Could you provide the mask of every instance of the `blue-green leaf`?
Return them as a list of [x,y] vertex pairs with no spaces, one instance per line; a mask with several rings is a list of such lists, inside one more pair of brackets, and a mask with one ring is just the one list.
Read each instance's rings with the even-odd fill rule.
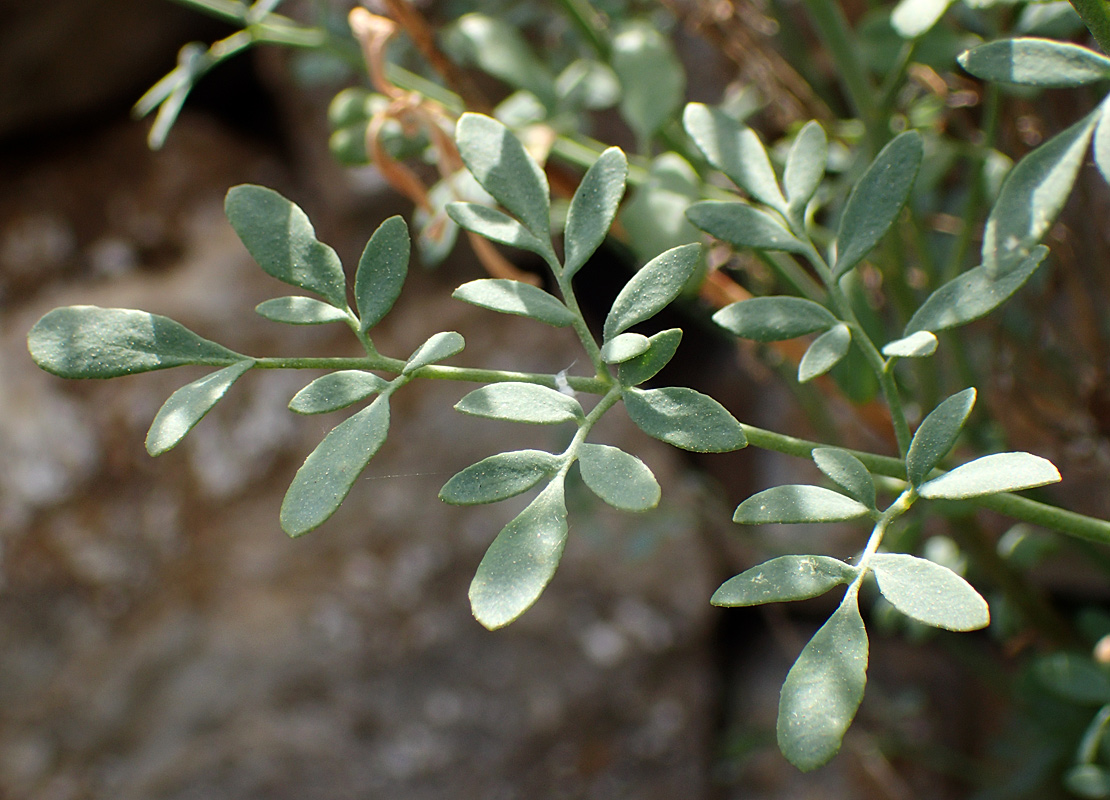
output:
[[737,507],[732,521],[743,524],[796,523],[811,523],[843,521],[866,516],[871,512],[867,506],[838,492],[811,485],[783,485],[762,491],[748,498]]
[[660,389],[644,390],[628,387],[622,395],[629,416],[636,425],[648,435],[677,447],[696,452],[726,452],[742,448],[748,443],[742,427],[728,411],[715,400],[692,389],[681,387],[668,387]]
[[279,280],[317,294],[338,308],[346,308],[346,283],[342,266],[334,250],[316,239],[314,230],[304,211],[275,191],[261,186],[245,184],[234,187],[228,191],[225,202],[225,214],[248,251],[263,270]]
[[804,355],[799,365],[798,377],[799,383],[805,383],[825,373],[842,360],[847,353],[851,343],[851,332],[847,325],[840,323],[830,329],[814,340]]
[[622,92],[620,104],[621,115],[641,142],[647,142],[663,124],[675,115],[685,93],[685,77],[682,65],[674,51],[669,39],[648,23],[634,23],[626,26],[612,38],[610,64],[620,81]]
[[503,627],[516,619],[536,601],[552,577],[561,558],[568,530],[562,475],[555,478],[517,517],[505,526],[488,549],[477,570],[470,587],[469,595],[474,616],[482,625],[491,630]]
[[184,437],[226,393],[235,381],[253,367],[256,362],[248,359],[210,374],[179,389],[170,396],[159,410],[150,427],[146,439],[146,449],[150,455],[157,456],[176,446]]
[[506,382],[481,387],[469,393],[455,405],[455,409],[463,413],[484,418],[505,420],[536,424],[557,424],[567,422],[576,422],[584,418],[583,410],[575,399],[550,388],[528,383]]
[[559,299],[539,288],[519,281],[504,279],[480,279],[461,285],[451,296],[474,305],[495,311],[527,317],[557,327],[565,327],[574,323],[576,317]]
[[944,400],[924,419],[915,432],[906,456],[907,476],[912,485],[919,488],[927,479],[929,474],[954,445],[975,403],[976,393],[975,388],[968,388]]
[[733,303],[717,311],[712,317],[715,322],[738,337],[764,342],[776,341],[794,338],[819,331],[825,331],[837,325],[840,321],[824,307],[810,300],[787,296],[753,298]]
[[552,252],[550,242],[540,238],[525,228],[521,223],[500,211],[476,203],[462,202],[453,202],[446,205],[447,215],[460,226],[466,230],[498,243],[526,250],[545,257]]
[[703,201],[691,205],[686,212],[686,216],[695,226],[709,234],[736,247],[772,251],[806,252],[806,245],[791,234],[789,230],[770,214],[740,201]]
[[1061,477],[1055,466],[1047,459],[1024,452],[1011,452],[989,455],[976,459],[922,485],[918,491],[921,497],[929,499],[964,499],[1002,492],[1019,491],[1060,481]]
[[473,12],[464,15],[443,31],[444,45],[450,55],[456,60],[475,65],[483,71],[514,87],[530,91],[547,105],[552,104],[555,96],[554,76],[544,63],[539,60],[517,28],[506,21],[484,14]]
[[765,148],[755,132],[718,109],[698,103],[691,103],[686,106],[683,116],[684,127],[712,165],[721,171],[754,199],[783,213],[788,209],[788,203],[782,194]]
[[649,346],[648,350],[642,354],[621,363],[618,368],[618,378],[623,386],[633,386],[643,383],[658,374],[674,356],[682,337],[682,329],[672,328],[660,332],[648,338]]
[[990,620],[988,605],[975,589],[959,575],[946,567],[931,561],[906,554],[890,553],[877,553],[867,562],[875,577],[882,595],[900,612],[924,624],[954,631],[970,631],[986,627]]
[[644,511],[657,506],[661,495],[660,487],[650,469],[638,458],[612,446],[584,443],[579,450],[578,461],[581,476],[587,487],[608,504],[619,509],[629,511]]
[[650,340],[641,334],[625,332],[605,343],[601,349],[602,360],[610,364],[619,364],[646,353],[651,345]]
[[1110,182],[1110,100],[1104,100],[1100,108],[1097,126],[1094,136],[1093,153],[1096,164],[1105,181]]
[[930,30],[940,20],[953,0],[900,0],[891,15],[890,22],[895,31],[902,37],[906,39],[915,39]]
[[406,278],[411,249],[411,242],[407,225],[402,217],[396,216],[387,219],[374,231],[361,256],[355,278],[355,297],[362,332],[366,332],[384,317],[398,299]]
[[1042,685],[1061,698],[1080,705],[1101,706],[1110,702],[1110,675],[1104,666],[1095,663],[1089,656],[1063,652],[1057,652],[1037,659],[1033,666],[1034,673]]
[[495,502],[515,496],[533,487],[543,479],[554,474],[562,463],[560,458],[547,452],[536,450],[521,450],[501,453],[484,459],[464,469],[452,477],[439,492],[440,499],[447,503],[458,505],[475,505]]
[[1018,38],[994,41],[981,45],[961,54],[957,61],[970,73],[984,80],[1042,87],[1072,87],[1110,79],[1110,59],[1084,47],[1074,44],[1039,38]]
[[720,586],[710,599],[714,606],[734,607],[751,606],[769,603],[803,600],[819,596],[838,585],[850,583],[859,572],[856,568],[831,557],[811,555],[789,555],[772,559],[733,577]]
[[651,318],[678,296],[699,265],[703,248],[698,244],[690,244],[670,249],[649,262],[631,278],[615,299],[605,321],[603,331],[606,342],[633,325]]
[[289,403],[290,410],[300,414],[313,414],[326,413],[344,408],[366,399],[388,386],[388,382],[375,374],[360,370],[343,370],[330,373],[314,380],[297,393]]
[[458,332],[451,331],[435,333],[414,351],[407,361],[401,373],[407,375],[423,367],[451,357],[461,351],[465,345],[464,339]]
[[788,155],[783,178],[783,184],[791,213],[798,213],[803,211],[815,193],[824,177],[828,153],[828,144],[826,135],[820,124],[815,121],[809,121],[802,129],[795,138]]
[[264,301],[256,306],[255,311],[261,316],[272,321],[297,325],[320,324],[347,320],[347,312],[329,304],[312,298],[300,296],[289,296]]
[[569,208],[565,230],[565,259],[563,277],[567,280],[576,273],[603,242],[615,216],[624,193],[628,169],[627,160],[623,152],[617,148],[613,147],[603,152],[588,170],[573,197]]
[[[1079,797],[1094,800],[1102,800],[1110,796],[1110,771],[1094,763],[1081,763],[1073,766],[1065,772],[1063,782],[1068,791]],[[1102,722],[1097,716],[1095,721]]]
[[665,152],[651,161],[646,179],[637,186],[632,196],[620,213],[620,222],[627,236],[628,243],[639,262],[646,262],[671,248],[701,240],[701,233],[686,219],[685,212],[690,204],[701,199],[702,183],[693,167],[677,153]]
[[876,495],[873,477],[862,462],[848,451],[842,449],[823,447],[812,450],[812,456],[819,469],[853,498],[873,510],[876,509]]
[[889,358],[914,358],[931,356],[936,350],[938,345],[938,340],[934,333],[927,330],[921,330],[900,339],[889,342],[882,349],[882,354]]

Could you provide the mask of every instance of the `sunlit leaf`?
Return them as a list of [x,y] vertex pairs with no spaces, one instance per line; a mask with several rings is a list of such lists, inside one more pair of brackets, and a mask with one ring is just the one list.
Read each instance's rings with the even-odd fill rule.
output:
[[990,620],[988,605],[975,589],[959,575],[946,567],[931,561],[906,554],[890,553],[877,553],[868,562],[884,598],[902,613],[924,624],[954,631],[969,631],[986,627]]
[[689,103],[683,113],[684,127],[712,165],[721,171],[755,200],[782,212],[786,211],[788,204],[782,194],[765,148],[755,132],[718,109],[698,103]]
[[697,173],[685,159],[673,152],[665,152],[651,161],[646,180],[639,184],[620,213],[620,223],[627,235],[628,242],[638,262],[646,262],[671,248],[700,241],[703,235],[686,219],[685,212],[689,205],[701,199],[702,183]]
[[803,210],[815,193],[824,177],[828,153],[827,137],[821,125],[815,121],[810,121],[802,129],[795,138],[788,155],[783,178],[783,184],[790,209],[795,213]]
[[913,358],[930,356],[936,351],[938,344],[937,336],[928,330],[921,330],[900,339],[889,342],[882,349],[882,354],[889,358]]
[[562,104],[569,107],[596,110],[610,108],[619,101],[621,93],[619,78],[609,66],[598,61],[587,59],[577,59],[569,64],[556,78],[556,92]]
[[710,600],[713,605],[730,607],[751,606],[769,603],[803,600],[819,596],[838,585],[850,583],[858,573],[857,569],[839,560],[830,557],[813,555],[789,555],[772,559],[731,578],[718,588]]
[[530,91],[546,104],[551,106],[555,97],[554,75],[536,55],[517,27],[502,19],[476,12],[463,15],[443,31],[444,47],[453,58],[466,64],[473,64],[483,71],[514,87]]
[[388,386],[388,382],[375,374],[360,370],[342,370],[330,373],[314,380],[297,393],[289,403],[290,410],[300,414],[318,414],[342,409],[368,398]]
[[619,364],[646,353],[651,345],[650,341],[647,337],[640,334],[627,332],[618,335],[611,340],[605,343],[601,350],[602,359],[608,364]]
[[789,230],[770,214],[740,201],[703,201],[691,205],[686,212],[686,216],[695,226],[709,234],[738,248],[749,248],[772,251],[806,252],[806,245],[791,234]]
[[472,505],[490,503],[510,498],[530,489],[543,479],[555,473],[561,464],[561,459],[547,452],[536,450],[521,450],[501,453],[484,459],[464,469],[452,477],[439,492],[440,499],[448,503],[458,505]]
[[848,451],[837,448],[822,447],[812,450],[812,456],[819,469],[853,498],[871,509],[876,509],[876,495],[873,477],[862,462]]
[[1093,152],[1096,164],[1105,181],[1110,182],[1110,100],[1104,100],[1100,108],[1097,126],[1094,136]]
[[891,15],[890,22],[895,31],[902,37],[906,39],[914,39],[927,32],[937,23],[947,10],[953,0],[900,0]]
[[1055,466],[1047,459],[1024,452],[1008,452],[989,455],[976,459],[922,485],[918,491],[921,497],[929,499],[963,499],[1003,492],[1019,491],[1060,481],[1061,477]]
[[412,353],[401,373],[407,375],[421,368],[453,356],[462,350],[465,345],[464,339],[458,332],[451,331],[435,333]]
[[387,219],[374,231],[361,256],[355,278],[355,299],[360,318],[361,331],[365,332],[378,323],[394,305],[399,296],[406,278],[411,249],[411,242],[406,222],[399,215]]
[[550,388],[528,383],[506,382],[482,387],[469,393],[455,405],[455,409],[463,413],[479,417],[537,424],[554,424],[579,421],[585,417],[580,405],[575,399]]
[[625,389],[622,396],[629,416],[636,425],[648,435],[677,447],[696,452],[727,452],[745,447],[747,440],[742,427],[729,412],[714,399],[686,387],[668,387],[660,389],[644,390],[629,387]]
[[504,279],[480,279],[461,285],[451,296],[469,303],[495,311],[527,317],[557,327],[563,327],[573,324],[575,316],[559,299],[539,288],[519,281]]
[[610,64],[620,80],[622,91],[620,103],[621,115],[642,143],[648,141],[663,124],[675,115],[682,101],[685,90],[685,77],[683,68],[669,39],[647,23],[634,23],[624,27],[612,38]]
[[612,147],[603,152],[588,170],[573,197],[569,208],[564,235],[565,247],[564,279],[568,279],[578,271],[603,242],[616,213],[624,193],[628,167],[624,153],[617,148]]
[[651,470],[638,458],[612,446],[584,443],[579,450],[578,461],[581,476],[587,487],[608,504],[625,511],[643,511],[655,507],[660,500],[661,490]]
[[830,329],[814,340],[804,355],[799,365],[798,377],[799,383],[805,383],[825,373],[839,362],[847,354],[851,341],[851,332],[847,325],[841,323]]
[[264,301],[256,306],[255,311],[263,317],[272,321],[297,325],[320,324],[347,320],[347,312],[327,303],[307,297],[299,296],[289,296]]
[[604,323],[604,339],[607,341],[634,325],[650,318],[659,312],[677,297],[700,263],[703,248],[698,244],[690,244],[674,248],[663,253],[648,263],[631,278],[615,299]]
[[1070,43],[1038,38],[1018,38],[994,41],[981,45],[961,54],[957,61],[970,73],[984,80],[1044,87],[1071,87],[1110,79],[1110,59],[1084,47]]
[[820,487],[807,485],[781,485],[758,493],[743,501],[737,508],[733,517],[734,522],[746,524],[793,523],[813,523],[851,520],[868,515],[871,511],[867,506],[841,493]]
[[919,425],[913,437],[906,457],[907,475],[911,484],[919,488],[927,479],[929,474],[954,445],[975,403],[977,390],[968,388],[942,401]]
[[466,202],[453,202],[446,205],[447,215],[460,226],[465,229],[498,243],[522,249],[545,256],[552,252],[550,243],[527,230],[521,223],[500,211],[479,204]]
[[754,298],[733,303],[717,311],[712,317],[715,322],[737,336],[762,342],[785,340],[820,331],[825,331],[837,325],[840,321],[824,307],[812,301],[801,298],[786,296]]
[[150,455],[157,456],[176,446],[184,437],[226,393],[235,381],[254,366],[254,360],[246,360],[210,374],[179,389],[170,396],[159,410],[150,427],[146,439],[146,449]]
[[647,352],[621,363],[618,368],[618,377],[622,385],[635,386],[655,376],[673,357],[682,338],[682,329],[672,328],[660,332],[648,338],[649,346]]

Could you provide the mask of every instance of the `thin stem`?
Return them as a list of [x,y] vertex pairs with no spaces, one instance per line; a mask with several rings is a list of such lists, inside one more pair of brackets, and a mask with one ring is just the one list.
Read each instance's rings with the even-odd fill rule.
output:
[[1105,0],[1069,0],[1104,53],[1110,54],[1110,7]]
[[601,59],[608,62],[610,53],[610,45],[607,35],[607,27],[605,21],[596,9],[591,6],[588,0],[557,0],[566,15]]
[[851,586],[857,588],[866,576],[869,561],[878,550],[889,526],[894,520],[908,511],[917,497],[916,493],[912,487],[907,487],[898,497],[881,515],[875,525],[858,563],[859,573]]

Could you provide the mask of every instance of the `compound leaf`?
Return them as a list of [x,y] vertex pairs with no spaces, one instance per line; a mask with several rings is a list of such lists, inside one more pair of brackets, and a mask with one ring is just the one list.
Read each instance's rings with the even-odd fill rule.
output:
[[1019,491],[1060,481],[1061,477],[1055,466],[1047,459],[1024,452],[1010,452],[988,455],[964,464],[949,472],[922,485],[918,491],[921,497],[929,499],[963,499],[1003,492]]
[[660,332],[648,338],[649,346],[647,352],[621,363],[618,367],[618,377],[622,385],[635,386],[655,376],[673,357],[682,339],[682,329],[672,328]]
[[411,242],[407,224],[401,216],[394,216],[385,220],[373,233],[360,257],[355,280],[355,299],[360,318],[360,328],[364,333],[380,321],[393,306],[400,295],[407,273],[411,249]]
[[626,332],[618,335],[606,343],[601,349],[601,356],[606,363],[619,364],[646,353],[652,344],[648,337],[635,333]]
[[809,121],[802,129],[795,138],[788,155],[785,167],[783,183],[790,210],[796,212],[803,210],[815,193],[825,174],[828,152],[828,144],[826,135],[820,124],[815,121]]
[[304,211],[274,190],[255,185],[245,184],[230,188],[225,199],[225,215],[250,254],[263,270],[277,279],[319,295],[329,303],[341,309],[346,308],[346,280],[341,263],[334,250],[316,239],[314,230]]
[[936,350],[938,345],[937,336],[928,330],[921,330],[900,339],[889,342],[882,349],[882,354],[889,358],[914,358],[931,356]]
[[465,340],[459,333],[452,331],[435,333],[414,351],[403,368],[402,373],[407,375],[423,367],[451,357],[461,351],[465,345]]
[[603,331],[605,342],[630,327],[655,315],[677,297],[696,270],[702,255],[702,246],[696,243],[679,246],[666,251],[650,261],[631,278],[615,299],[605,321]]
[[717,311],[711,318],[719,325],[739,337],[762,342],[768,342],[789,339],[819,331],[825,331],[837,325],[840,321],[824,307],[810,300],[787,296],[753,298],[733,303]]
[[823,374],[840,362],[848,352],[851,342],[851,332],[847,325],[840,323],[830,329],[814,340],[805,353],[799,365],[798,377],[799,383],[805,383]]
[[644,511],[657,506],[661,496],[661,490],[651,470],[638,458],[612,446],[584,443],[579,450],[578,461],[580,473],[586,486],[605,502],[616,508],[627,511]]
[[732,607],[751,606],[769,603],[803,600],[819,596],[838,585],[850,583],[858,573],[857,569],[839,560],[830,557],[811,555],[789,555],[775,558],[747,570],[723,583],[712,596],[711,603],[716,606]]
[[970,631],[989,625],[990,617],[987,603],[969,583],[950,569],[934,562],[907,554],[877,553],[868,562],[883,596],[903,614],[927,625],[954,631]]
[[689,388],[679,387],[645,390],[629,387],[624,390],[622,395],[629,417],[646,434],[677,447],[695,452],[727,452],[745,447],[747,440],[741,425],[729,412],[714,399]]
[[467,167],[481,186],[503,206],[518,218],[533,235],[542,240],[550,239],[549,186],[545,175],[520,142],[502,123],[490,117],[468,112],[460,117],[456,130],[456,138],[460,153]]
[[253,367],[256,362],[248,359],[210,374],[175,391],[160,408],[149,429],[146,439],[146,449],[150,455],[157,456],[176,446],[184,437],[226,393],[235,381]]
[[289,536],[299,536],[318,527],[336,511],[369,461],[385,441],[389,429],[390,413],[388,395],[381,395],[368,406],[333,428],[309,456],[298,470],[284,498],[280,513],[281,526]]
[[568,212],[564,236],[565,244],[564,279],[569,279],[581,268],[602,243],[616,214],[625,190],[628,168],[626,156],[619,148],[611,147],[604,151],[587,171],[573,197]]
[[812,456],[819,469],[834,482],[845,490],[853,498],[873,510],[876,509],[876,495],[873,477],[866,467],[856,456],[845,450],[837,448],[815,448],[812,452]]
[[375,374],[359,370],[343,370],[330,373],[314,380],[297,393],[291,400],[288,407],[296,413],[308,415],[328,412],[342,409],[368,398],[388,386],[388,382]]
[[698,103],[691,103],[686,106],[683,116],[684,127],[711,164],[757,201],[785,213],[788,205],[780,190],[765,147],[755,132],[718,109]]
[[957,60],[969,73],[988,81],[1044,87],[1072,87],[1110,79],[1110,59],[1080,45],[1038,38],[1019,38],[994,41],[976,47],[961,54]]
[[143,311],[89,306],[70,306],[52,310],[42,317],[28,333],[28,349],[33,360],[41,369],[64,378],[108,378],[186,365],[228,366],[242,361],[245,357],[216,343],[203,338],[171,319]]
[[813,523],[851,520],[868,515],[870,510],[867,506],[838,492],[820,487],[807,485],[784,485],[771,488],[758,493],[739,504],[732,521],[743,524],[796,523]]
[[736,247],[770,251],[806,252],[806,245],[794,237],[789,230],[770,214],[740,201],[703,201],[691,205],[686,212],[686,216],[695,226],[709,234]]
[[505,420],[536,424],[555,424],[567,422],[576,422],[584,418],[583,410],[575,399],[550,388],[529,383],[505,382],[482,387],[469,393],[455,405],[455,409],[463,413],[484,418]]
[[498,210],[475,203],[465,202],[452,202],[446,205],[446,211],[449,217],[464,229],[499,243],[533,252],[545,257],[551,252],[550,243],[533,234],[518,221]]
[[833,271],[834,278],[839,278],[865,258],[890,228],[907,200],[923,158],[922,136],[915,131],[907,131],[899,135],[883,148],[853,189],[841,220],[836,242],[837,256]]
[[804,648],[785,680],[780,696],[777,729],[778,746],[789,761],[803,771],[809,771],[829,761],[839,750],[844,736],[853,719],[864,694],[868,656],[868,642],[856,595],[845,596],[840,606]]
[[439,492],[440,499],[447,503],[457,505],[474,505],[495,502],[515,496],[531,488],[544,478],[553,474],[562,463],[560,458],[547,452],[536,450],[523,450],[501,453],[484,459],[464,469],[452,477]]
[[325,302],[302,296],[289,296],[264,301],[256,306],[255,311],[261,316],[272,321],[297,325],[320,324],[347,320],[347,315],[345,311]]
[[527,317],[557,327],[563,327],[573,324],[575,316],[562,302],[549,293],[537,287],[518,281],[506,279],[480,279],[461,285],[451,296],[474,305],[495,311]]
[[474,616],[482,625],[491,630],[503,627],[517,618],[535,602],[552,577],[561,558],[568,530],[562,476],[557,476],[519,515],[505,526],[488,549],[479,566],[470,587],[469,596]]
[[913,486],[920,487],[927,479],[929,474],[954,445],[975,403],[977,390],[968,388],[942,401],[919,425],[912,439],[906,458],[907,477]]

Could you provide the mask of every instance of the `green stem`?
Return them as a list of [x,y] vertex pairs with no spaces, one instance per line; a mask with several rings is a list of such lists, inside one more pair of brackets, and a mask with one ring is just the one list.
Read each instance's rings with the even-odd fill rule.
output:
[[912,487],[907,487],[898,497],[881,515],[875,525],[858,563],[859,573],[848,590],[857,589],[866,576],[870,559],[877,551],[891,523],[909,510],[917,496]]
[[1103,51],[1110,54],[1110,7],[1105,0],[1069,0]]
[[590,4],[587,0],[557,0],[566,15],[583,36],[598,56],[604,61],[608,62],[610,53],[610,45],[607,34],[607,26],[603,17]]

